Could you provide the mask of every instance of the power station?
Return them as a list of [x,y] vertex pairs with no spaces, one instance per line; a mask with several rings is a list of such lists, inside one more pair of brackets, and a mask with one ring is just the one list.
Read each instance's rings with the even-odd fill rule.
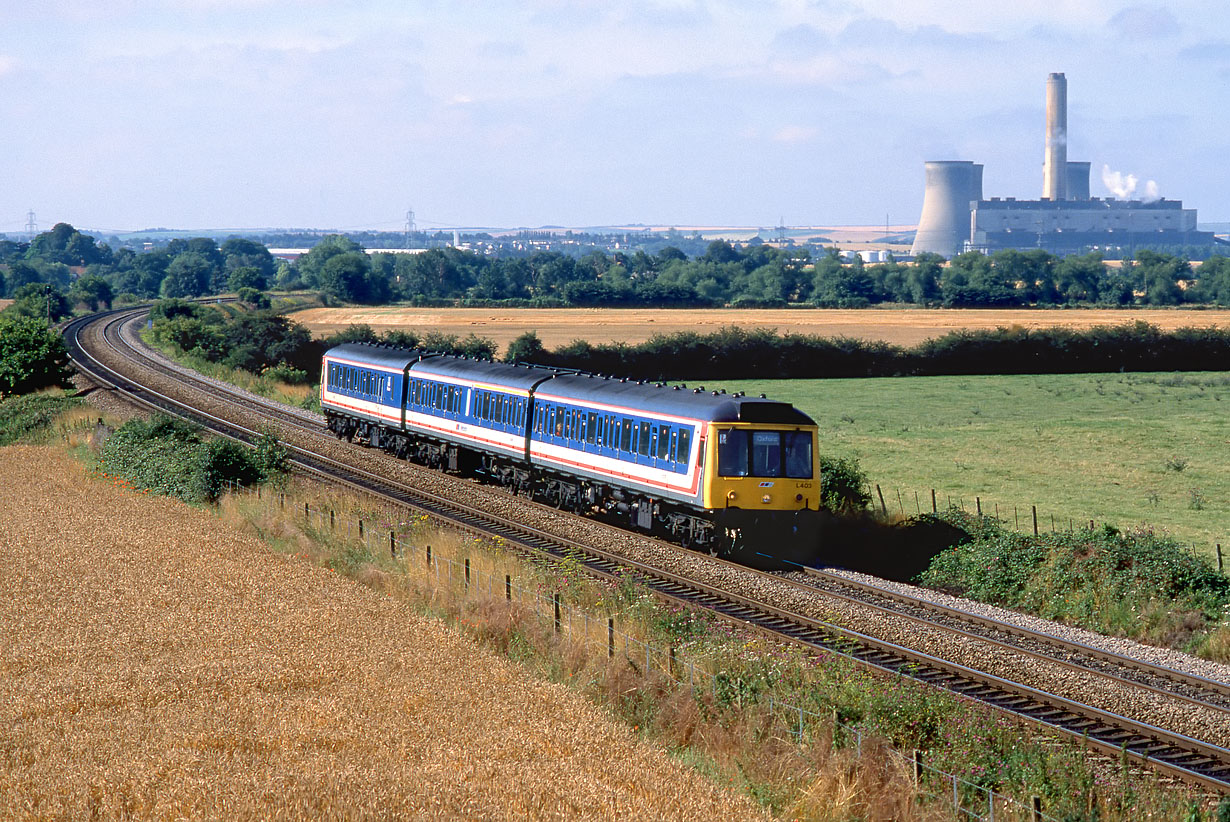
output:
[[989,253],[1003,249],[1043,249],[1056,254],[1071,254],[1099,248],[1131,251],[1143,247],[1180,246],[1207,246],[1216,243],[1213,233],[1197,231],[1197,210],[1183,208],[1181,201],[1163,199],[1131,200],[1090,198],[1090,161],[1068,162],[1067,87],[1064,73],[1052,73],[1047,78],[1045,144],[1042,193],[1040,200],[1018,200],[1012,197],[983,199],[982,180],[983,166],[969,161],[929,161],[925,163],[926,184],[921,215],[911,254],[930,252],[950,257],[971,249]]

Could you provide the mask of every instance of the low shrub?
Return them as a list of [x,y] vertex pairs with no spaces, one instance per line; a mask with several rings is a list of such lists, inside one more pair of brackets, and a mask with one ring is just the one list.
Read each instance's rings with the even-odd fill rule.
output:
[[247,485],[275,478],[285,471],[286,454],[284,447],[269,435],[263,435],[253,450],[230,440],[203,440],[199,427],[166,417],[156,417],[150,420],[132,420],[117,429],[104,443],[99,454],[99,469],[104,475],[123,479],[136,488],[178,498],[188,502],[215,501],[229,481]]
[[0,447],[36,437],[49,426],[56,417],[65,411],[83,405],[83,400],[66,395],[57,391],[17,396],[0,399]]
[[1230,579],[1214,570],[1207,561],[1178,542],[1145,529],[1126,533],[1108,527],[1030,536],[1005,529],[992,520],[952,514],[972,536],[970,542],[942,552],[918,578],[923,585],[1101,632],[1187,650],[1198,650],[1207,645],[1206,655],[1222,656],[1229,650],[1219,626],[1230,612]]

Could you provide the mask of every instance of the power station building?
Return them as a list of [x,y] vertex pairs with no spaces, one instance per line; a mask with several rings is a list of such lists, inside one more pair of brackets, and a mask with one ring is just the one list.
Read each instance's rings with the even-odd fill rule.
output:
[[1046,100],[1046,143],[1043,167],[1043,191],[1040,200],[983,199],[982,180],[983,166],[969,161],[930,161],[925,164],[926,183],[922,212],[911,253],[933,252],[949,258],[970,249],[988,252],[1004,249],[1043,249],[1056,254],[1078,253],[1090,248],[1113,248],[1129,250],[1145,247],[1215,244],[1213,233],[1197,231],[1197,210],[1183,208],[1181,201],[1161,199],[1149,201],[1090,198],[1090,162],[1067,160],[1067,132],[1066,77],[1060,72],[1048,76]]

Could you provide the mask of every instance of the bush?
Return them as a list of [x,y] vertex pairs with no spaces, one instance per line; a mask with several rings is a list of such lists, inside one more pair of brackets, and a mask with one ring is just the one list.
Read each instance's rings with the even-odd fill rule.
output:
[[820,456],[821,482],[821,503],[824,508],[833,513],[847,515],[865,510],[871,499],[868,489],[868,482],[865,474],[856,460],[852,458],[833,458]]
[[61,336],[48,328],[42,319],[19,317],[0,317],[0,398],[10,395],[28,393],[39,389],[65,384],[68,374],[68,355]]
[[250,484],[268,479],[285,470],[286,452],[274,437],[263,435],[253,450],[233,441],[220,439],[203,441],[199,427],[161,415],[148,421],[133,419],[114,432],[105,442],[100,453],[100,467],[104,475],[127,478],[134,486],[190,502],[205,502],[215,500],[228,482]]
[[923,584],[986,602],[1020,610],[1108,634],[1126,636],[1173,647],[1192,649],[1214,630],[1230,603],[1230,578],[1216,572],[1207,562],[1179,543],[1146,530],[1124,534],[1111,527],[1031,536],[1010,531],[987,519],[970,518],[961,524],[974,535],[972,541],[941,553],[918,578]]

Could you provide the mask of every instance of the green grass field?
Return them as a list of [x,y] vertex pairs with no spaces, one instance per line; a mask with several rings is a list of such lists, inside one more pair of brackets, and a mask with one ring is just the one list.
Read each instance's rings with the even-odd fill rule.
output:
[[822,454],[857,457],[872,483],[881,484],[889,513],[916,514],[915,492],[923,511],[930,511],[930,489],[936,489],[940,508],[962,501],[969,511],[980,496],[984,510],[1024,529],[1032,528],[1031,505],[1038,506],[1040,529],[1050,530],[1052,515],[1058,528],[1093,520],[1127,529],[1146,524],[1209,553],[1218,542],[1230,553],[1230,424],[1230,373],[1176,373],[923,377],[867,379],[732,381],[722,387],[793,402],[819,422]]

